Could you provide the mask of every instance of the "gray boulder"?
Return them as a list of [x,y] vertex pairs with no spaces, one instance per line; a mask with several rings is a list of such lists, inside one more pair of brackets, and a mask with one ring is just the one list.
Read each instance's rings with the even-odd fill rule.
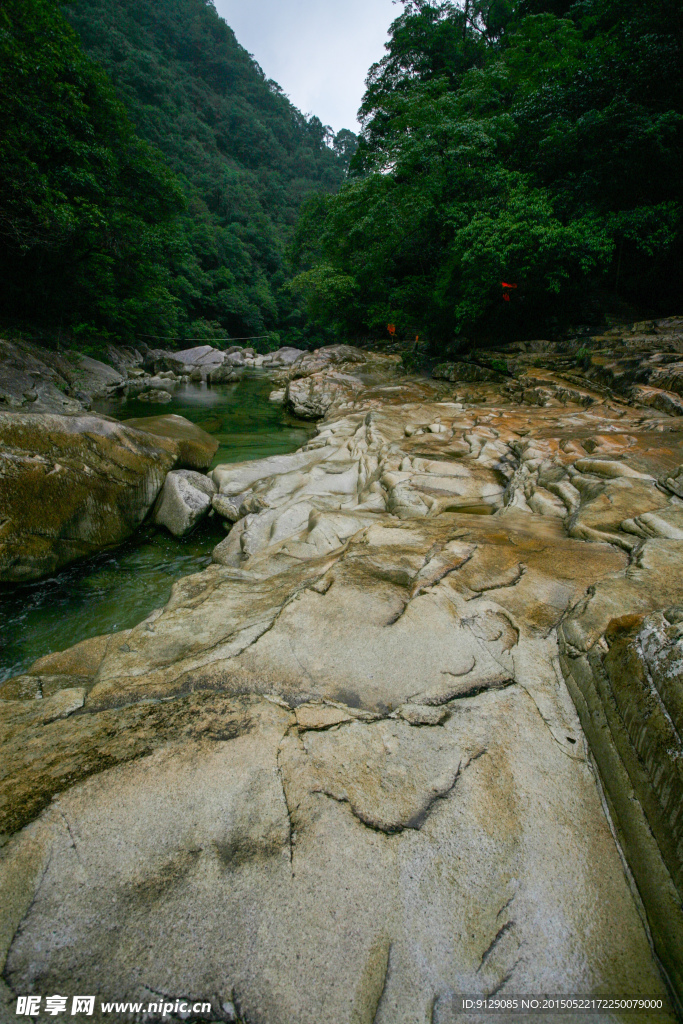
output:
[[216,488],[210,478],[199,473],[189,470],[178,470],[168,474],[153,513],[154,522],[165,527],[176,537],[187,536],[211,509],[211,501],[216,492]]
[[226,353],[224,361],[224,365],[235,367],[240,366],[240,367],[245,365],[245,358],[242,349]]
[[107,348],[107,361],[112,366],[124,377],[130,376],[132,372],[140,371],[143,363],[143,357],[141,353],[137,348],[124,347],[109,345]]
[[209,345],[204,345],[174,353],[175,360],[185,365],[202,366],[215,366],[222,365],[224,358],[224,353],[216,349]]
[[225,364],[216,367],[209,370],[207,379],[213,384],[223,384],[233,382],[238,379],[238,375],[232,365],[224,363]]
[[93,397],[105,396],[124,387],[127,379],[125,369],[120,371],[100,361],[76,352],[57,353],[26,342],[11,342],[0,339],[0,408],[4,411],[23,411],[35,413],[77,413],[89,407]]
[[286,346],[270,354],[265,357],[264,364],[279,366],[288,366],[294,363],[299,357],[304,355],[304,351],[293,347]]
[[117,388],[123,385],[125,381],[124,375],[109,365],[89,356],[73,353],[72,357],[73,367],[72,375],[75,385],[79,390],[92,397],[102,397],[107,395],[112,388]]

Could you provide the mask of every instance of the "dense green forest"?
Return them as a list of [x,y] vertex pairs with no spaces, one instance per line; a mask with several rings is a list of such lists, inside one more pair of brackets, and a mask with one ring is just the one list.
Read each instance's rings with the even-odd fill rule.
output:
[[142,334],[186,339],[270,335],[271,344],[379,337],[391,321],[401,337],[419,336],[441,350],[477,339],[559,329],[621,310],[650,314],[681,313],[683,269],[683,10],[679,0],[405,0],[391,29],[385,57],[368,72],[360,144],[349,130],[334,137],[318,118],[303,116],[263,72],[206,0],[5,0],[0,11],[0,261],[3,320],[86,346],[98,338],[131,339]]
[[305,343],[309,331],[300,301],[286,286],[291,276],[287,253],[302,202],[311,194],[336,192],[344,178],[356,139],[348,130],[333,137],[318,118],[303,116],[241,46],[207,0],[75,0],[63,7],[53,0],[7,0],[0,11],[0,267],[5,321],[31,325],[88,343],[93,337],[131,338],[137,333],[182,337],[249,336],[278,331],[282,341]]
[[463,0],[459,3],[404,0],[404,12],[393,24],[385,58],[370,70],[362,108],[363,132],[348,182],[336,196],[317,196],[308,202],[297,231],[298,288],[307,298],[310,317],[348,337],[384,334],[390,321],[405,338],[419,334],[437,347],[457,348],[467,336],[482,339],[564,328],[569,323],[597,321],[611,310],[629,309],[649,314],[679,314],[683,308],[683,8],[678,0]]

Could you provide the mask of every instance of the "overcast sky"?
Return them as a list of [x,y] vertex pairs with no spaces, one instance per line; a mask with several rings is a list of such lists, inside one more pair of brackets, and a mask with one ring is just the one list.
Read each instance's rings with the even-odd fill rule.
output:
[[296,107],[306,114],[313,113],[336,131],[346,127],[357,131],[356,113],[364,92],[364,82],[369,66],[383,56],[389,25],[403,10],[403,6],[388,0],[215,0],[216,9],[234,31],[240,44],[253,54],[267,76],[278,83]]

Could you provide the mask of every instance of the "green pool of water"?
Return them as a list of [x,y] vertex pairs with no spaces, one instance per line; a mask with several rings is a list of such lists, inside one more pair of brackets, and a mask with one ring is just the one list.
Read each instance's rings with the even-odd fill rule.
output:
[[253,371],[234,384],[210,387],[197,384],[188,384],[175,389],[171,403],[152,404],[134,399],[100,402],[95,405],[97,411],[122,419],[175,413],[184,416],[214,436],[220,444],[212,465],[263,458],[270,455],[288,453],[305,444],[314,432],[311,425],[290,417],[279,404],[269,402],[268,397],[274,386],[265,374]]
[[[226,535],[221,519],[208,519],[189,537],[179,541],[165,531],[146,524],[126,544],[67,567],[53,577],[28,585],[0,589],[0,681],[20,673],[38,658],[50,652],[65,649],[86,638],[131,627],[167,602],[174,581],[210,565],[212,548]],[[124,399],[98,403],[96,410],[121,419],[170,413],[183,415],[216,437],[220,445],[213,463],[236,462],[290,452],[304,444],[313,433],[312,427],[288,416],[281,407],[267,400],[273,385],[264,375],[252,374],[231,385],[210,388],[190,384],[176,390],[172,402],[162,405]]]

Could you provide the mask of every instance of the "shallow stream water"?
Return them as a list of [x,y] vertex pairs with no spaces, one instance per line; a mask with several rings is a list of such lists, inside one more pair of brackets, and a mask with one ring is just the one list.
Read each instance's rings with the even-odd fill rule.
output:
[[[127,543],[65,568],[54,576],[30,585],[0,588],[0,682],[27,669],[37,658],[53,651],[63,650],[87,638],[131,627],[167,602],[174,581],[210,565],[212,549],[226,534],[218,516],[204,522],[190,537],[178,541],[165,530],[145,524]],[[312,426],[289,417],[279,405],[267,401],[273,386],[267,376],[252,373],[235,384],[211,387],[191,383],[176,389],[171,402],[160,406],[125,398],[97,403],[94,410],[121,419],[177,413],[196,423],[218,440],[219,448],[212,464],[243,461],[294,451],[308,440],[313,432]]]

